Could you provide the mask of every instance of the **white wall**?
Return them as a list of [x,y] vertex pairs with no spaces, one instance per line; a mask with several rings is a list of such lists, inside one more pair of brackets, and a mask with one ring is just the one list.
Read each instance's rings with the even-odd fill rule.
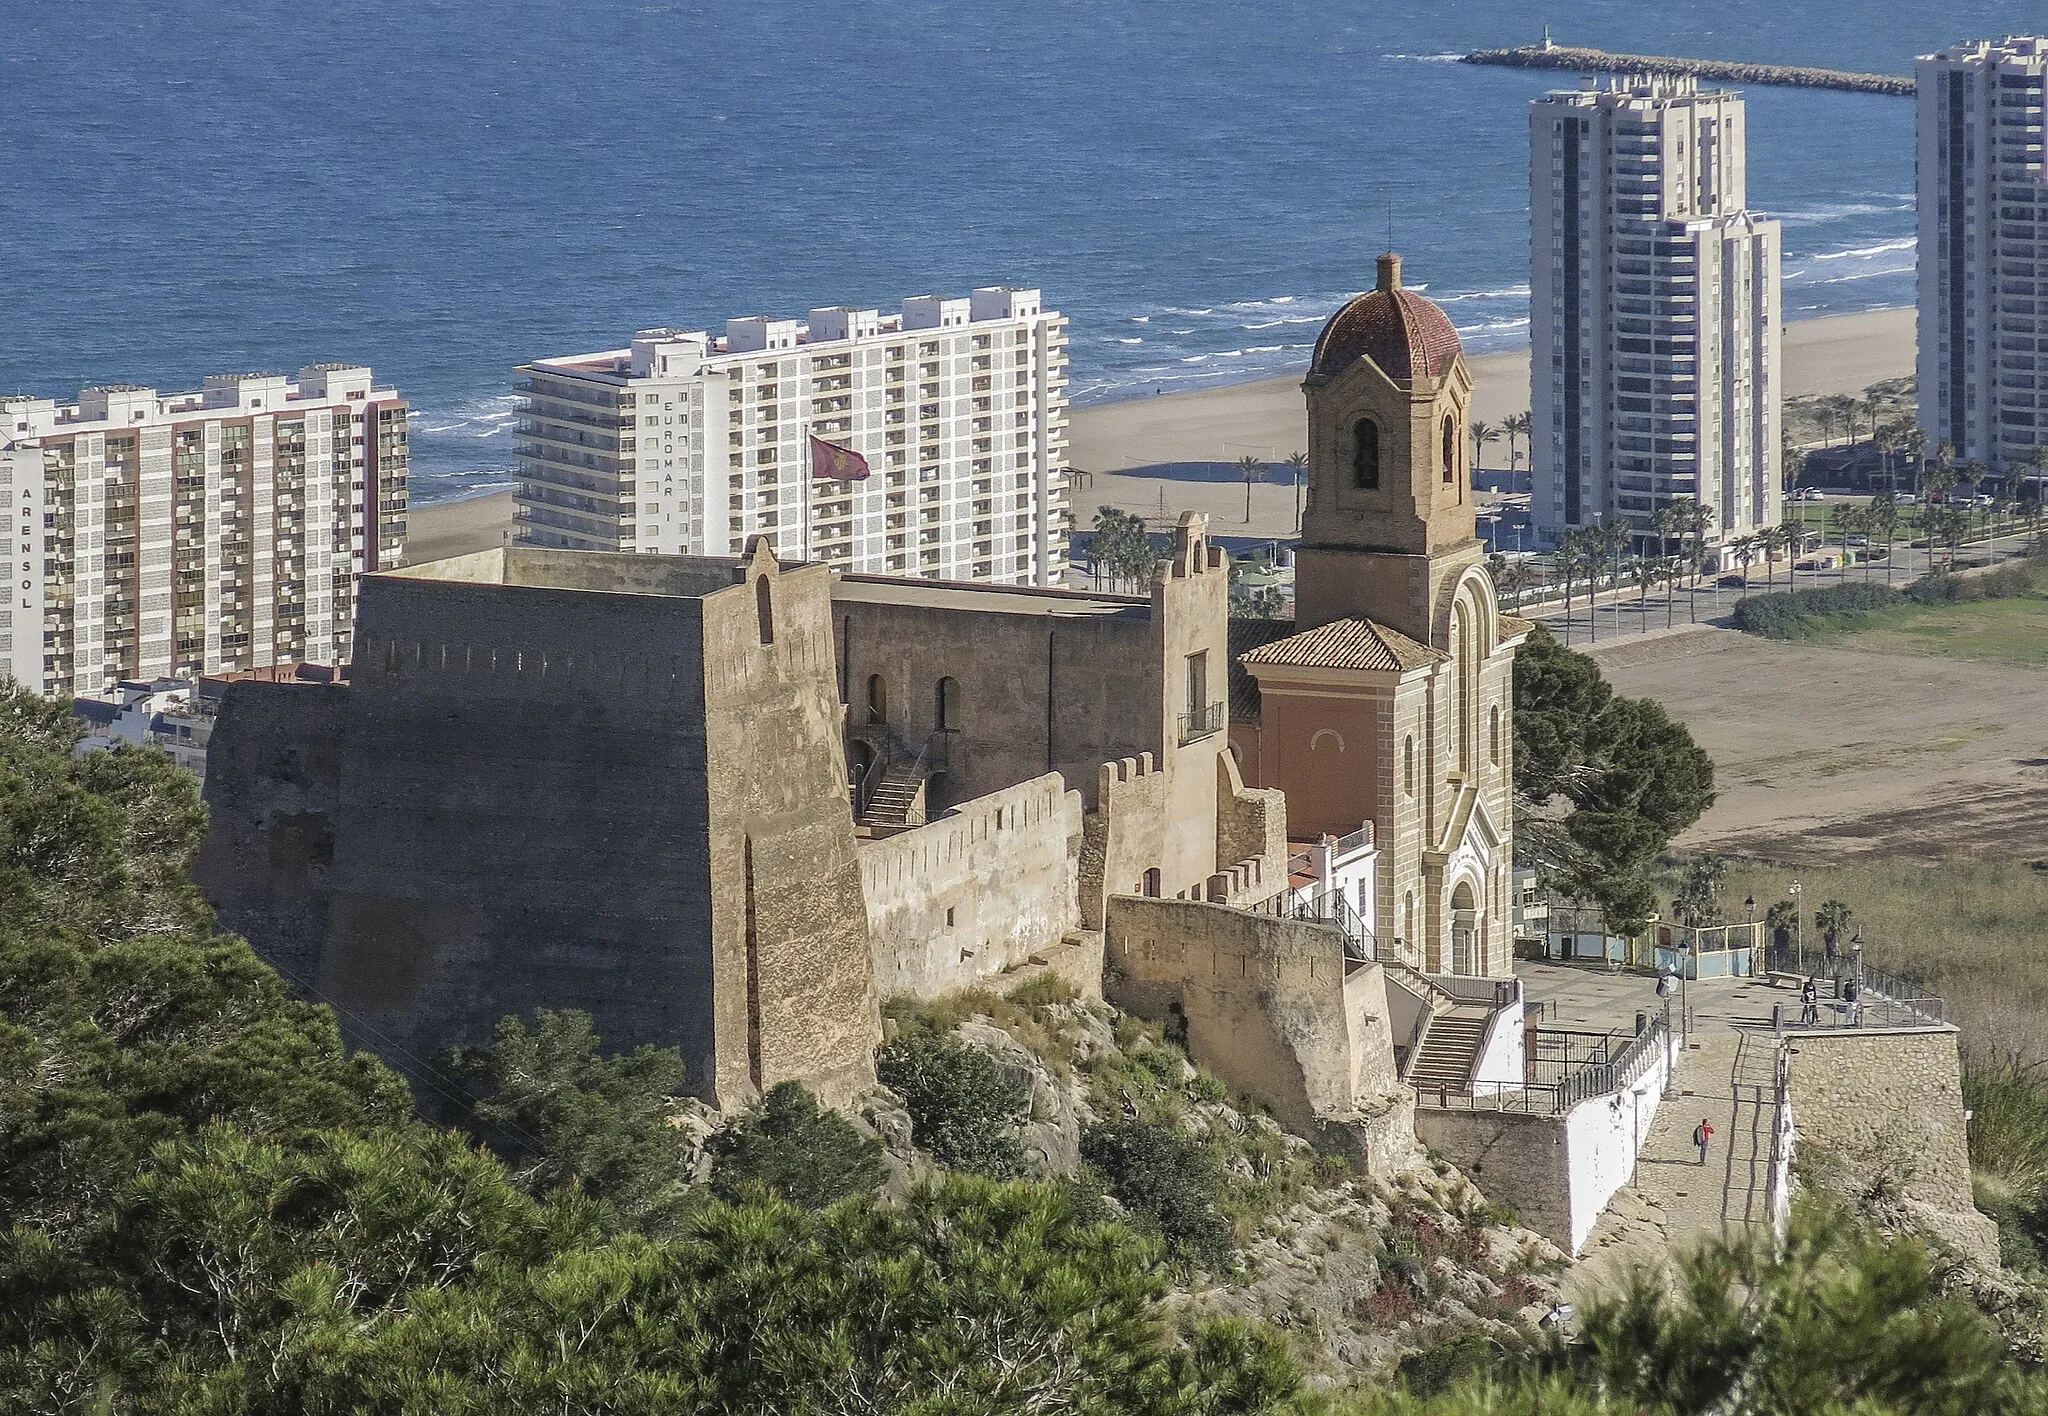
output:
[[1614,1194],[1632,1179],[1637,1158],[1667,1086],[1679,1042],[1675,1033],[1649,1069],[1623,1092],[1596,1097],[1577,1106],[1566,1118],[1565,1158],[1566,1162],[1570,1236],[1569,1251],[1576,1257]]
[[1475,1067],[1473,1091],[1475,1095],[1491,1095],[1503,1090],[1521,1088],[1525,1078],[1526,1035],[1524,1029],[1524,1004],[1518,999],[1509,1005],[1494,1012],[1489,1024],[1489,1030]]

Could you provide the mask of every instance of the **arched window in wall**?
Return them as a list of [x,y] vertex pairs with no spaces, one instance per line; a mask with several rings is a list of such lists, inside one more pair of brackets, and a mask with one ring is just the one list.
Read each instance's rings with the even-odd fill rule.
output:
[[887,722],[887,693],[885,680],[881,674],[874,674],[869,677],[867,685],[867,698],[868,718],[870,723],[881,724]]
[[1415,792],[1415,760],[1413,735],[1409,735],[1404,739],[1403,762],[1403,791],[1411,797]]
[[757,576],[755,583],[758,637],[761,645],[773,644],[773,622],[771,589],[768,575]]
[[1446,415],[1442,423],[1442,480],[1445,485],[1454,485],[1456,480],[1456,462],[1458,446],[1456,425],[1452,416]]
[[958,731],[963,727],[960,688],[956,678],[949,676],[939,679],[936,686],[934,724],[939,731]]
[[1461,598],[1454,610],[1452,632],[1453,669],[1457,676],[1455,691],[1456,716],[1454,754],[1460,771],[1469,772],[1475,745],[1473,741],[1473,701],[1476,695],[1474,672],[1476,657],[1473,651],[1472,616],[1468,602]]
[[1364,490],[1377,490],[1380,485],[1380,431],[1376,422],[1367,416],[1356,420],[1354,428],[1353,472],[1354,488]]

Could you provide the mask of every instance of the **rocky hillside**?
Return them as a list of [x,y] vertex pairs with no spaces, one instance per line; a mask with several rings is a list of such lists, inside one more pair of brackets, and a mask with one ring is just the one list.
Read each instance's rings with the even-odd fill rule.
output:
[[1563,1254],[1495,1208],[1457,1171],[1422,1154],[1387,1179],[1362,1176],[1282,1129],[1257,1106],[1190,1064],[1181,1047],[1158,1028],[1042,980],[1009,995],[967,994],[938,1005],[899,1003],[888,1008],[888,1040],[878,1058],[887,1087],[866,1098],[860,1116],[885,1143],[898,1189],[938,1166],[1061,1180],[1162,1239],[1178,1274],[1177,1297],[1188,1312],[1262,1318],[1295,1336],[1304,1359],[1323,1381],[1350,1381],[1391,1367],[1523,1345],[1556,1300]]

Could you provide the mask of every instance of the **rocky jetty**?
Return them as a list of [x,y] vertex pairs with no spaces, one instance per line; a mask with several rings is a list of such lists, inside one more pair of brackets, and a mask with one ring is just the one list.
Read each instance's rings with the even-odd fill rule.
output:
[[1617,53],[1595,49],[1542,44],[1509,49],[1479,50],[1462,56],[1462,62],[1507,67],[1553,69],[1587,72],[1674,74],[1751,85],[1833,89],[1910,98],[1916,91],[1914,78],[1801,67]]

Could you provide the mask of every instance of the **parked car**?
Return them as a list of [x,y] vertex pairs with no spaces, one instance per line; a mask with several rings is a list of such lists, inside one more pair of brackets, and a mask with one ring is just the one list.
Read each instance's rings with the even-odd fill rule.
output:
[[1738,574],[1725,574],[1717,578],[1717,585],[1722,588],[1739,589],[1746,588],[1746,581],[1744,575]]
[[1908,507],[1920,505],[1920,498],[1914,493],[1895,493],[1892,498],[1892,503],[1897,506]]
[[1823,500],[1823,493],[1817,488],[1808,488],[1798,489],[1793,500],[1803,502],[1819,502]]

